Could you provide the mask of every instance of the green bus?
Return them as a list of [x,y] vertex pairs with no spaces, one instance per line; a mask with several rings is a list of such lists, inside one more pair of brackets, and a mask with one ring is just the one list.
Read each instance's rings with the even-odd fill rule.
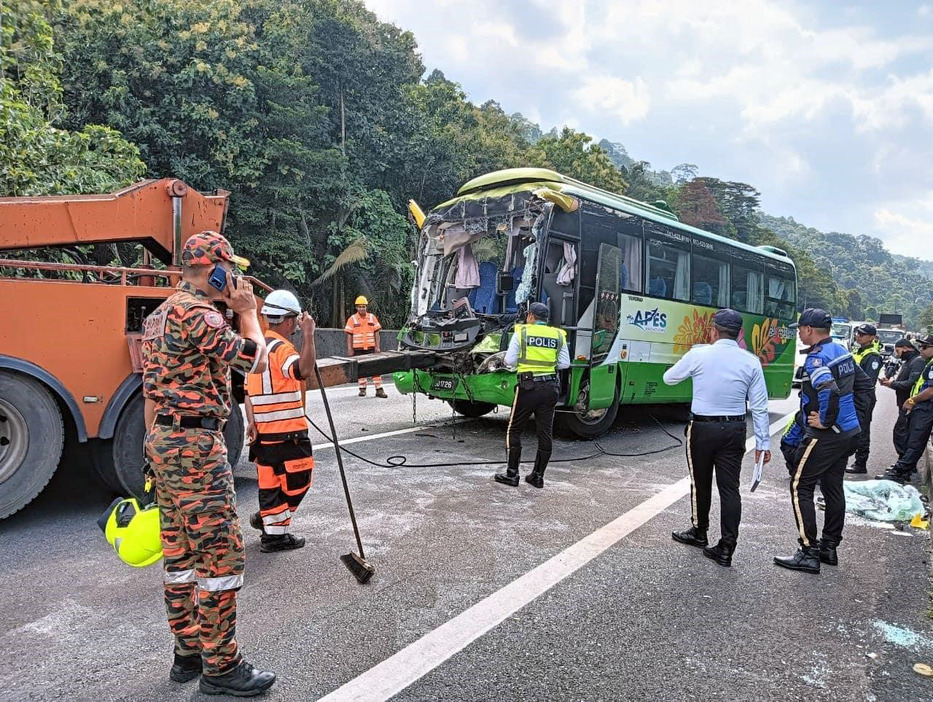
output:
[[469,181],[449,200],[430,210],[421,227],[410,318],[399,334],[400,348],[436,351],[438,361],[429,369],[394,373],[394,381],[400,393],[421,393],[448,401],[458,413],[476,418],[502,405],[511,407],[517,375],[503,366],[512,327],[532,301],[549,305],[552,324],[567,330],[572,364],[563,374],[556,421],[567,434],[587,439],[609,430],[621,404],[687,403],[691,397],[690,383],[666,387],[661,374],[693,345],[707,342],[713,313],[724,306],[741,311],[746,324],[739,344],[760,358],[771,398],[786,398],[791,391],[796,337],[788,325],[796,319],[796,268],[784,251],[773,247],[753,247],[685,225],[662,203],[651,205],[613,194],[546,169],[520,168],[494,172]]

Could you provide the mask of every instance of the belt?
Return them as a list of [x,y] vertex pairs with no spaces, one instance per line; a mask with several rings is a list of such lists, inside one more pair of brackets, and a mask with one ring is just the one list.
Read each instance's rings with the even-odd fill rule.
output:
[[746,415],[717,416],[695,415],[691,415],[691,421],[698,422],[746,422]]
[[534,382],[542,382],[557,381],[557,375],[551,374],[549,375],[542,375],[533,377]]
[[281,442],[292,441],[296,442],[308,439],[308,430],[301,430],[301,431],[281,433],[258,433],[258,440],[261,442],[270,442],[274,443]]
[[183,416],[161,415],[157,415],[155,419],[155,423],[162,426],[174,426],[177,422],[179,427],[188,429],[193,428],[201,428],[214,431],[220,430],[225,422],[215,417]]

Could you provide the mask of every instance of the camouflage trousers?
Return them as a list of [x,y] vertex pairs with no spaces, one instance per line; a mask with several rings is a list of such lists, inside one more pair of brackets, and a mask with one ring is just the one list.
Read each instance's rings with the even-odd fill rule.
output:
[[205,674],[219,675],[238,665],[241,659],[236,640],[236,591],[242,586],[245,556],[241,531],[237,515],[232,473],[222,432],[154,425],[146,437],[146,452],[155,475],[156,495],[161,517],[161,536],[164,560],[164,596],[170,629],[175,637],[175,652],[182,656],[201,655]]

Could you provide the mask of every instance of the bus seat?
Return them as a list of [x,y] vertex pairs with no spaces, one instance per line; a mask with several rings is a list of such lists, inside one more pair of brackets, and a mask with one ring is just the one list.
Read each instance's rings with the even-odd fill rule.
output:
[[667,291],[667,285],[664,279],[660,278],[654,278],[649,281],[648,290],[648,295],[659,297],[666,297]]
[[517,289],[521,281],[523,275],[524,267],[516,267],[512,269],[511,274],[514,282],[513,284],[513,288],[507,295],[505,313],[513,313],[517,311],[516,295]]
[[693,299],[695,303],[703,305],[712,305],[713,296],[711,284],[704,282],[697,282],[693,284]]
[[497,300],[496,293],[496,289],[497,267],[495,263],[488,261],[479,263],[480,287],[473,290],[473,296],[470,300],[471,305],[476,312],[483,314],[494,314]]

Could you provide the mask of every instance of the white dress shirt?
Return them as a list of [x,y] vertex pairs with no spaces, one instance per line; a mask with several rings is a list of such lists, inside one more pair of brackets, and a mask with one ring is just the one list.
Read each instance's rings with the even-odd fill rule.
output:
[[695,346],[663,374],[664,383],[674,385],[689,378],[693,378],[693,394],[691,409],[693,414],[711,416],[737,416],[746,414],[746,400],[752,412],[756,448],[763,451],[770,450],[768,395],[761,364],[757,358],[730,339],[720,339],[713,344]]

